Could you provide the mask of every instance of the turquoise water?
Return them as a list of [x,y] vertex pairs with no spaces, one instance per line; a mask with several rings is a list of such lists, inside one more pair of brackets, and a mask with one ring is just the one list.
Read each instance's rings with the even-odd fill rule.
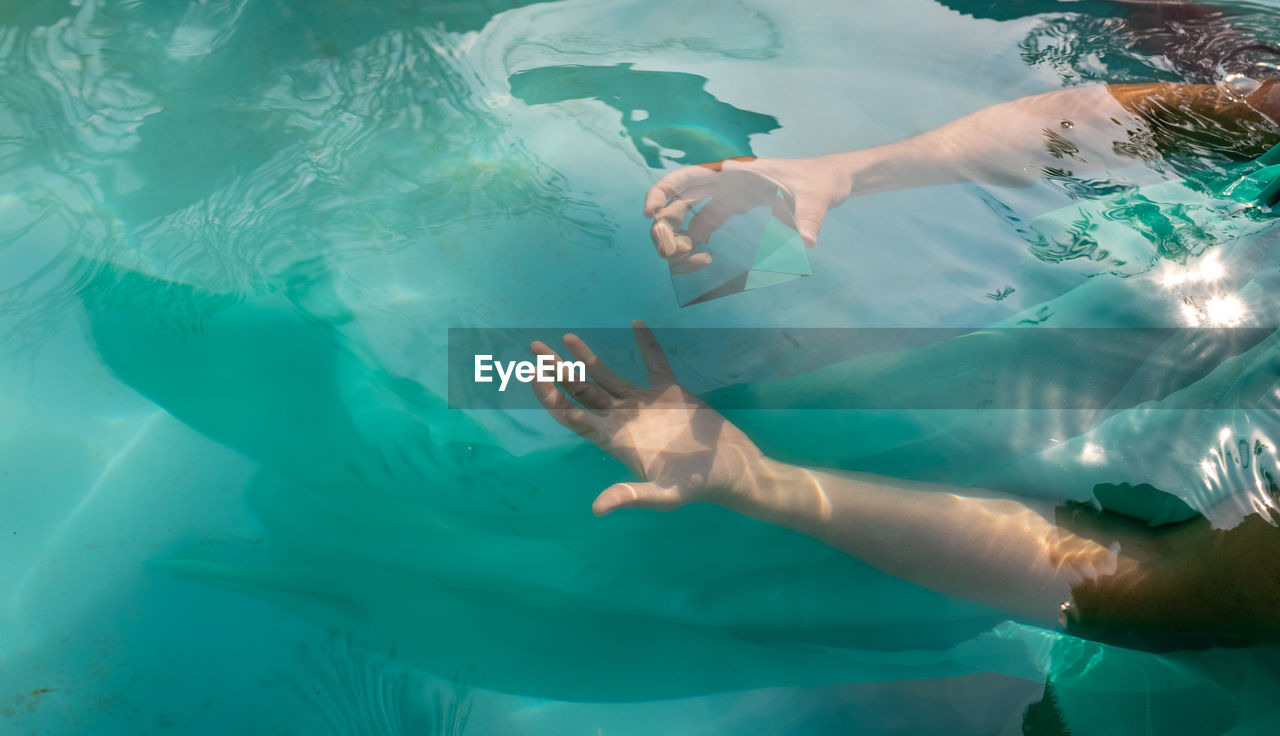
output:
[[[219,2],[0,4],[0,474],[6,509],[0,529],[0,723],[15,733],[545,734],[1014,733],[1051,678],[1076,733],[1214,733],[1273,725],[1277,659],[1267,648],[1154,655],[1078,640],[894,580],[807,539],[711,508],[594,519],[589,499],[626,471],[537,412],[463,412],[445,405],[448,328],[621,327],[640,317],[656,327],[966,328],[1032,322],[1054,327],[1178,327],[1203,294],[1192,276],[1164,289],[1165,266],[1192,273],[1212,254],[1246,309],[1241,326],[1274,327],[1274,240],[1254,239],[1123,268],[1103,257],[1048,257],[1029,247],[1023,223],[1091,193],[1170,178],[1188,162],[1114,170],[1087,181],[1051,180],[1022,191],[954,185],[859,198],[830,214],[808,278],[680,310],[640,213],[643,193],[665,169],[735,155],[801,156],[869,146],[925,130],[992,103],[1090,81],[1160,81],[1218,73],[1175,64],[1114,34],[1114,6],[1031,4],[1007,15],[917,0],[868,9],[825,2],[802,14],[782,2],[292,3]],[[812,463],[982,485],[1058,499],[1087,498],[1098,483],[1150,482],[1223,519],[1263,499],[1248,492],[1271,467],[1230,454],[1238,443],[1275,437],[1274,407],[1154,412],[825,410],[831,385],[929,390],[938,372],[875,374],[856,362],[784,383],[773,354],[740,365],[740,378],[794,410],[732,414],[771,455]],[[1045,348],[1035,342],[942,346],[935,366],[1000,364]],[[1275,35],[1274,9],[1242,4],[1242,23]],[[1165,378],[1179,356],[1157,355],[1140,376]],[[1225,395],[1237,373],[1196,384]],[[677,373],[696,360],[673,350]]]

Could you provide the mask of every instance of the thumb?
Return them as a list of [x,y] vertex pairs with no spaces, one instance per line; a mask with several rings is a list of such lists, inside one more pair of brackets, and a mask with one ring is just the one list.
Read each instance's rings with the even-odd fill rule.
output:
[[805,197],[796,199],[794,214],[797,230],[803,238],[806,247],[814,247],[817,243],[818,237],[827,209],[826,205],[816,201],[814,197]]
[[631,482],[615,484],[605,489],[596,499],[593,504],[593,512],[598,516],[603,516],[621,508],[644,508],[662,510],[670,510],[682,505],[683,501],[677,489],[664,487],[651,482]]

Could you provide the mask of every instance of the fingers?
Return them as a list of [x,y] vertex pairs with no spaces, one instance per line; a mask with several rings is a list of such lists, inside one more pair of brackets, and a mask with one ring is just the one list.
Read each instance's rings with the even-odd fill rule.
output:
[[674,373],[661,347],[650,329],[641,320],[636,320],[632,324],[640,351],[649,376],[651,387],[656,387],[670,385],[675,383]]
[[690,192],[686,191],[667,203],[654,214],[654,219],[668,221],[674,229],[679,229],[690,212],[702,199],[689,196]]
[[659,219],[651,226],[650,236],[658,251],[661,258],[668,259],[676,255],[677,250],[676,234],[670,223],[665,220]]
[[[613,398],[597,386],[585,381],[560,381],[568,395],[557,389],[555,383],[538,381],[532,381],[530,384],[537,399],[556,421],[583,436],[588,436],[598,427],[600,419],[598,415],[586,410],[582,406],[598,411],[606,410],[613,402]],[[559,356],[544,343],[536,341],[530,345],[531,351],[539,355],[552,355],[560,362]],[[569,396],[573,397],[582,407],[570,400]]]
[[[597,412],[604,411],[611,407],[614,401],[614,397],[596,384],[587,380],[585,375],[579,380],[575,379],[573,370],[569,369],[567,379],[558,381],[559,385],[580,405]],[[531,346],[535,353],[553,356],[557,366],[564,362],[556,353],[543,343],[535,342]],[[559,377],[559,369],[556,376]]]
[[621,397],[635,390],[635,386],[615,373],[587,346],[585,342],[575,335],[569,334],[564,336],[563,341],[574,358],[584,363],[586,367],[587,375],[593,380],[605,391],[615,397]]
[[650,236],[656,247],[660,256],[666,260],[688,252],[693,249],[693,242],[687,234],[677,231],[669,221],[662,219],[657,219],[651,227]]
[[713,259],[710,253],[702,252],[697,253],[690,253],[686,255],[679,255],[669,260],[669,267],[672,274],[686,274],[695,272],[711,264]]
[[592,507],[594,513],[598,516],[603,516],[621,508],[645,508],[661,510],[671,510],[683,504],[683,499],[677,489],[664,487],[648,482],[617,483],[604,490],[595,500]]
[[644,212],[645,218],[653,218],[670,201],[694,186],[707,183],[716,177],[717,171],[708,166],[698,165],[681,168],[667,174],[658,180],[646,193]]
[[591,417],[595,416],[570,401],[568,397],[557,389],[554,384],[535,381],[529,384],[539,402],[557,422],[584,436],[590,433],[592,429]]

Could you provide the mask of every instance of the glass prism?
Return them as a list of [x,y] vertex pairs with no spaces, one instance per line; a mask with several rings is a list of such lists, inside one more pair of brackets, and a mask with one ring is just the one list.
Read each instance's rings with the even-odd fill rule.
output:
[[[684,307],[743,292],[780,284],[811,275],[810,267],[803,239],[795,229],[778,217],[779,213],[789,219],[789,208],[762,206],[732,218],[713,233],[708,243],[699,246],[689,253],[671,261],[671,276],[678,304]],[[709,254],[710,263],[689,271],[690,258],[701,253]]]

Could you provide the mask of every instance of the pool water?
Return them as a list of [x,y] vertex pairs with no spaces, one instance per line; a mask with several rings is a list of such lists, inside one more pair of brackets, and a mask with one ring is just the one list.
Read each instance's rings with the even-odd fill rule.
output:
[[[1084,733],[1269,733],[1280,719],[1272,697],[1280,662],[1267,647],[1153,654],[1080,640],[885,576],[811,540],[712,508],[593,518],[589,500],[627,471],[537,411],[466,411],[447,404],[449,328],[558,331],[624,327],[639,317],[670,337],[675,370],[701,376],[699,352],[675,328],[956,329],[998,327],[1157,329],[1185,327],[1185,308],[1220,295],[1195,275],[1215,263],[1241,310],[1216,325],[1275,330],[1275,232],[1135,266],[1093,254],[1053,258],[1028,247],[1026,221],[1091,196],[1177,177],[1200,164],[1192,157],[1012,189],[957,184],[856,198],[829,215],[808,277],[680,309],[641,212],[644,192],[667,169],[736,155],[803,156],[861,148],[921,132],[988,105],[1067,86],[1107,81],[1210,81],[1275,59],[1222,52],[1214,63],[1179,60],[1177,39],[1128,33],[1117,3],[846,3],[601,1],[439,3],[233,0],[80,3],[0,3],[0,633],[0,731],[18,734],[795,734],[1017,733],[1038,717]],[[1269,501],[1275,456],[1238,450],[1275,445],[1275,405],[1237,400],[1149,414],[1055,405],[1056,378],[1040,377],[1027,404],[939,407],[932,373],[890,375],[885,390],[909,397],[871,411],[828,404],[781,380],[826,364],[771,352],[742,360],[723,381],[765,386],[746,398],[724,391],[725,410],[770,454],[817,464],[992,487],[1062,500],[1088,498],[1098,484],[1152,482],[1221,524]],[[962,349],[939,358],[984,365],[1046,350],[1067,360],[1071,347],[1033,342]],[[1273,3],[1221,6],[1254,37],[1280,44],[1280,8]],[[1158,352],[1127,386],[1184,385],[1195,368]]]

